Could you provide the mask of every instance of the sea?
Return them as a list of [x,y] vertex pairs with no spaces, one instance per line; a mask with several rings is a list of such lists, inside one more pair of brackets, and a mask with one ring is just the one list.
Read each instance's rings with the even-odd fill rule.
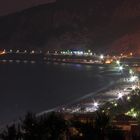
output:
[[121,77],[121,73],[116,69],[106,65],[95,65],[73,64],[62,63],[36,62],[11,62],[7,61],[3,62],[0,62],[0,126],[10,122],[15,121],[21,117],[22,117],[28,112],[40,113],[48,110],[52,110],[56,108],[75,101],[88,95],[92,93],[96,94],[96,90],[97,91],[109,86]]

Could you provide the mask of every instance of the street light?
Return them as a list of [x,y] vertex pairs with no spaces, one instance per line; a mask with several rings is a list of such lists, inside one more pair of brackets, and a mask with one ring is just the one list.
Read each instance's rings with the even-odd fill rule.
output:
[[104,59],[104,55],[100,55],[100,59]]
[[123,96],[123,94],[121,93],[118,94],[118,99],[121,99]]
[[132,87],[132,90],[136,90],[136,86],[134,84]]
[[119,70],[122,71],[124,69],[123,66],[119,66]]
[[129,74],[133,75],[132,74],[134,73],[132,69],[130,69],[129,72]]
[[94,102],[93,105],[95,108],[98,108],[99,104],[98,102]]
[[120,61],[118,60],[115,62],[119,65],[120,65]]

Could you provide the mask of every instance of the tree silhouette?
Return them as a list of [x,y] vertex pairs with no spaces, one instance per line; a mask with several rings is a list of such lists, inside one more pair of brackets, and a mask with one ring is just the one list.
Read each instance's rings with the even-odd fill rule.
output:
[[23,139],[26,140],[61,140],[65,135],[67,131],[67,124],[66,122],[60,114],[56,113],[52,112],[54,113],[46,114],[48,115],[36,116],[35,114],[31,113],[27,113],[24,120],[22,121],[22,125]]
[[81,132],[83,136],[81,137],[85,140],[93,140],[95,136],[94,134],[94,130],[93,123],[83,123],[79,121],[72,121],[72,126],[76,128],[79,132],[80,134]]
[[26,140],[37,140],[38,138],[36,131],[37,129],[37,119],[35,114],[28,112],[25,117],[23,121],[22,119],[22,124],[21,124],[23,135],[23,139]]
[[17,133],[15,125],[14,124],[10,126],[5,127],[7,128],[1,132],[0,137],[2,140],[17,140]]
[[97,112],[95,120],[95,126],[96,134],[95,132],[96,136],[96,139],[99,140],[104,140],[105,138],[105,133],[106,135],[105,131],[107,131],[107,130],[110,126],[110,119],[109,115],[105,114],[107,113]]
[[68,125],[67,123],[60,114],[54,113],[50,113],[52,114],[48,115],[47,120],[46,124],[47,123],[46,127],[48,136],[49,136],[49,139],[54,140],[64,139],[62,137],[65,135],[68,129]]

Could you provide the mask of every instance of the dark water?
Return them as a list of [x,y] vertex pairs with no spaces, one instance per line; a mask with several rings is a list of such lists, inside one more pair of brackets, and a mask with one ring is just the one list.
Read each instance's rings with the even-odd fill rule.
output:
[[112,81],[119,77],[117,73],[118,72],[110,71],[108,68],[99,66],[80,65],[76,64],[25,64],[19,63],[21,64],[11,63],[2,63],[0,66],[0,124],[6,123],[16,119],[21,116],[27,111],[31,111],[39,113],[45,110],[51,109],[58,106],[69,103],[77,99],[108,85]]

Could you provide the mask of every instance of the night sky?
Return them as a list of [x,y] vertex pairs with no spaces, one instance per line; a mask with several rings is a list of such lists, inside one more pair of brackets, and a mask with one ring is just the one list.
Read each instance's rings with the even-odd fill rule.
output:
[[54,2],[56,0],[0,0],[0,15],[4,15],[18,11],[22,10],[23,9],[27,8],[41,4],[50,3],[50,2]]

